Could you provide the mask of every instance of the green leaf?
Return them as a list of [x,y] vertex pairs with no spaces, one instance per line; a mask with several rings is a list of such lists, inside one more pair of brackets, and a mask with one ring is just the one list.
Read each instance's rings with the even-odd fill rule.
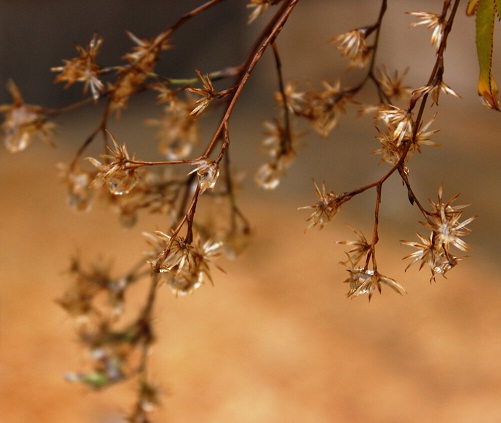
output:
[[501,0],[495,0],[495,6],[497,14],[499,20],[501,20]]
[[478,92],[486,106],[499,111],[499,102],[497,85],[492,75],[492,60],[493,44],[494,22],[497,12],[496,8],[501,2],[501,0],[472,0],[468,5],[467,13],[474,10],[469,8],[474,7],[476,2],[476,35],[477,53],[480,70],[478,84]]
[[479,0],[469,0],[469,3],[468,3],[466,12],[467,16],[471,16],[475,14],[476,8],[478,4]]

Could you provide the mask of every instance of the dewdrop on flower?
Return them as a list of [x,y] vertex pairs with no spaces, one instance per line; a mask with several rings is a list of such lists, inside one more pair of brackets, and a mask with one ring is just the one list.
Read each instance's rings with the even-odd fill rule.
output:
[[212,160],[208,159],[202,159],[204,160],[199,160],[194,163],[197,167],[188,174],[191,174],[196,172],[198,176],[198,182],[200,189],[201,194],[208,189],[213,190],[220,172],[218,163]]

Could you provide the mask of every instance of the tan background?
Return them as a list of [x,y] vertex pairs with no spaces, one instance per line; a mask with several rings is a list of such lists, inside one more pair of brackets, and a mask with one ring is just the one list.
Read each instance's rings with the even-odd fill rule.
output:
[[[379,255],[380,269],[406,286],[409,293],[402,297],[386,290],[369,304],[365,298],[346,300],[345,271],[337,264],[344,254],[334,241],[351,237],[347,224],[367,230],[371,227],[373,193],[346,205],[337,220],[322,231],[304,232],[306,212],[296,212],[296,207],[312,203],[311,176],[340,192],[371,181],[385,171],[368,152],[376,148],[372,123],[347,116],[329,142],[309,136],[294,168],[276,193],[260,193],[249,180],[242,201],[254,227],[253,243],[241,261],[219,263],[228,273],[214,271],[215,287],[206,286],[187,298],[176,299],[162,287],[156,312],[158,340],[153,356],[154,376],[167,393],[162,410],[152,417],[155,421],[210,422],[501,422],[501,292],[499,256],[499,141],[500,117],[480,107],[475,94],[475,58],[471,38],[473,21],[461,17],[463,33],[451,39],[450,63],[445,79],[464,96],[462,100],[444,99],[437,119],[439,148],[425,151],[413,164],[411,178],[422,198],[435,197],[438,184],[443,180],[447,197],[461,190],[460,203],[473,203],[464,214],[479,214],[468,241],[474,248],[470,257],[437,284],[428,284],[428,273],[410,269],[406,274],[401,258],[411,251],[399,245],[399,239],[414,239],[420,216],[409,206],[399,181],[391,181],[383,193],[382,238]],[[118,225],[116,217],[100,209],[88,214],[75,214],[65,207],[64,188],[56,182],[55,162],[66,160],[93,126],[92,115],[73,115],[63,119],[55,151],[37,143],[24,153],[14,156],[0,153],[2,237],[0,247],[0,421],[9,423],[42,422],[117,422],[130,403],[134,388],[128,384],[97,395],[62,380],[66,371],[79,369],[86,361],[76,346],[72,323],[53,302],[63,291],[69,256],[78,250],[87,258],[114,255],[116,269],[134,262],[146,247],[140,232],[153,230],[160,220],[144,216],[139,226],[125,233]],[[343,9],[338,2],[303,2],[282,41],[284,63],[294,64],[289,77],[331,78],[331,66],[344,67],[325,40],[352,27],[370,22],[374,11]],[[413,30],[416,41],[405,43],[396,34],[408,34],[409,19],[400,13],[412,5],[401,1],[392,12],[399,18],[385,35],[391,47],[384,55],[391,67],[404,68],[408,63],[423,64],[408,74],[413,85],[423,84],[433,57],[426,30]],[[235,159],[251,174],[261,159],[255,154],[262,119],[268,118],[270,94],[257,96],[258,112],[247,106],[235,115],[233,138],[239,152]],[[137,103],[114,129],[119,139],[141,152],[140,143],[150,134],[141,124],[150,110]],[[329,17],[341,19],[336,27],[329,25]],[[434,2],[423,2],[422,9],[433,9]],[[311,18],[311,23],[300,20],[300,13]],[[258,75],[272,72],[263,65]]]

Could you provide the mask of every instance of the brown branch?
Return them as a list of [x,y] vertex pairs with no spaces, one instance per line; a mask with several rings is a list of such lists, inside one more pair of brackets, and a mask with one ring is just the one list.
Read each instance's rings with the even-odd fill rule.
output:
[[229,103],[218,127],[204,155],[208,157],[221,136],[223,130],[228,121],[245,85],[258,62],[269,45],[271,45],[279,34],[299,0],[287,0],[282,6],[272,19],[259,38],[260,42],[253,48],[249,57],[251,58],[249,64],[244,66],[245,70],[238,83],[235,90],[231,95]]

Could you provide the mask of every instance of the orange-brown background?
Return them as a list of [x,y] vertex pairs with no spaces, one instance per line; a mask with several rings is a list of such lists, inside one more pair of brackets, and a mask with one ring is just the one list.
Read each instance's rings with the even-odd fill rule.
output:
[[[445,278],[430,286],[427,272],[412,268],[404,274],[401,258],[411,251],[399,245],[399,239],[414,239],[420,217],[409,205],[399,181],[391,181],[383,192],[379,262],[382,271],[405,285],[409,293],[401,297],[386,290],[369,304],[365,298],[346,300],[345,272],[339,264],[344,251],[333,242],[351,237],[347,224],[370,231],[374,194],[370,194],[344,207],[338,219],[321,231],[304,232],[306,213],[294,209],[314,202],[310,177],[326,181],[328,187],[340,192],[372,180],[385,171],[368,152],[376,148],[372,123],[347,116],[328,142],[309,135],[293,169],[275,194],[258,192],[249,177],[241,200],[255,230],[250,250],[237,262],[220,261],[227,274],[214,270],[215,287],[205,286],[190,297],[175,299],[166,287],[161,288],[156,314],[158,341],[152,355],[154,377],[166,392],[163,409],[153,417],[156,421],[209,422],[501,422],[501,289],[499,257],[499,144],[500,116],[479,106],[475,93],[475,52],[472,44],[473,22],[460,15],[461,33],[451,39],[450,61],[446,63],[446,80],[463,95],[463,100],[444,99],[435,125],[443,129],[435,138],[443,145],[437,149],[426,149],[411,168],[411,179],[422,198],[435,197],[438,184],[443,180],[447,197],[461,190],[460,203],[473,203],[464,215],[479,214],[468,242],[474,247],[471,256]],[[55,151],[37,143],[19,155],[0,154],[0,222],[0,421],[10,423],[41,422],[116,422],[130,405],[133,389],[129,384],[97,395],[64,381],[65,371],[79,369],[86,361],[76,346],[73,323],[53,302],[64,289],[69,256],[78,250],[87,258],[115,256],[115,268],[128,267],[146,247],[140,232],[154,230],[161,220],[144,215],[138,227],[124,233],[114,216],[100,209],[88,214],[75,214],[66,208],[64,188],[56,182],[55,162],[67,160],[92,127],[95,116],[74,114],[62,120]],[[293,64],[289,76],[334,79],[332,68],[345,66],[325,41],[339,32],[370,22],[378,7],[354,11],[342,2],[302,2],[282,41],[284,65]],[[407,30],[410,19],[401,13],[404,9],[436,9],[436,2],[400,2],[389,14],[398,18],[383,38],[390,47],[382,54],[391,68],[402,69],[411,62],[410,83],[417,87],[425,82],[433,54],[425,29]],[[235,158],[251,175],[260,160],[255,152],[260,135],[260,120],[271,117],[262,111],[272,97],[264,91],[257,99],[247,94],[260,108],[246,107],[235,116],[231,138],[239,152]],[[131,151],[145,152],[144,139],[152,134],[141,125],[146,115],[159,112],[135,104],[112,129]],[[25,91],[15,75],[8,74],[17,80],[28,102],[43,102]],[[35,7],[33,2],[22,2],[25,16]],[[4,3],[2,21],[6,29],[9,9]],[[273,69],[263,65],[256,74],[263,77]],[[398,40],[410,32],[414,38],[410,44]],[[5,37],[1,42],[5,52],[13,44]],[[274,88],[273,78],[263,84]],[[58,11],[58,2],[48,2]],[[56,93],[62,88],[49,86]]]

